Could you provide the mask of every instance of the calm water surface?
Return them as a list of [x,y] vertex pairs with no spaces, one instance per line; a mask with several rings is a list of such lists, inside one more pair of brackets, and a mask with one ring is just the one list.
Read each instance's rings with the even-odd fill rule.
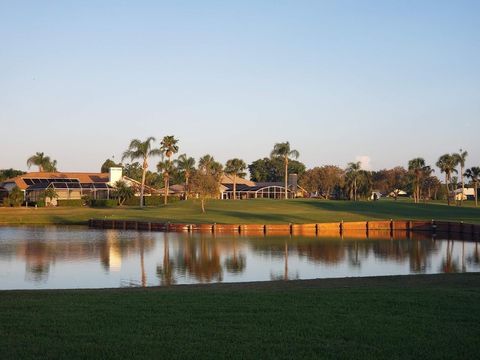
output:
[[284,279],[301,279],[430,273],[480,271],[480,251],[478,243],[468,239],[458,240],[449,240],[444,237],[433,238],[426,234],[396,234],[393,238],[386,234],[370,234],[369,238],[361,234],[345,235],[343,239],[338,237],[322,238],[313,237],[213,235],[209,234],[165,233],[88,229],[81,227],[0,227],[0,289],[102,288],[107,287],[148,286],[221,282],[265,281]]

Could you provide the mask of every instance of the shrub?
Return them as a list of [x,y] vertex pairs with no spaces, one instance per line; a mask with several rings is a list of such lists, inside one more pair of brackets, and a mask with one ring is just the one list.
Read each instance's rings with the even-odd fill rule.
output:
[[117,205],[117,200],[115,199],[94,199],[90,200],[90,206],[93,207],[116,207]]
[[22,191],[16,186],[15,186],[10,193],[8,197],[4,201],[8,199],[8,205],[14,207],[21,206],[24,201],[24,196]]
[[57,200],[57,206],[75,207],[79,207],[83,206],[85,202],[84,201],[83,199],[66,199],[64,200]]
[[[162,196],[145,196],[144,199],[144,205],[147,206],[160,206],[164,204],[164,197]],[[123,204],[123,205],[132,206],[138,206],[140,201],[138,196],[136,196],[126,200]],[[180,201],[180,198],[177,196],[169,196],[168,199],[168,203],[172,203]]]

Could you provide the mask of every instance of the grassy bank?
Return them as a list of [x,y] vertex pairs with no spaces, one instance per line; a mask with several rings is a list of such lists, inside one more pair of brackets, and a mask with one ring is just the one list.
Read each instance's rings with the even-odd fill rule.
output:
[[281,200],[258,200],[243,201],[222,201],[218,200],[208,202],[206,215],[201,213],[199,203],[194,201],[183,201],[162,207],[138,208],[133,207],[113,208],[77,208],[73,207],[43,208],[0,208],[0,224],[84,224],[90,218],[128,219],[152,221],[188,223],[259,223],[264,224],[287,223],[308,223],[323,222],[352,221],[394,219],[463,221],[470,223],[480,223],[480,208],[475,208],[468,204],[461,207],[452,206],[448,207],[443,203],[414,204],[410,201],[393,201],[386,200],[374,202],[327,201],[303,199],[285,201]]
[[417,276],[281,282],[143,289],[82,290],[66,291],[0,291],[0,345],[3,359],[32,358],[226,358],[404,358],[473,358],[477,357],[480,332],[480,274]]

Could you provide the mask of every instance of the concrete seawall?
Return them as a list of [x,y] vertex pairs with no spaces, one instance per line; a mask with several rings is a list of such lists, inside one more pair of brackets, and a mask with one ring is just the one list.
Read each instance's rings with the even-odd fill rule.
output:
[[370,232],[381,233],[386,235],[395,233],[426,232],[436,234],[458,234],[476,237],[480,237],[480,225],[468,224],[462,222],[428,221],[395,220],[385,221],[338,222],[330,223],[300,224],[199,224],[166,223],[126,220],[90,219],[88,223],[89,228],[104,229],[114,229],[148,231],[181,232],[200,232],[253,235],[265,234],[272,235],[319,236],[329,236],[366,234]]

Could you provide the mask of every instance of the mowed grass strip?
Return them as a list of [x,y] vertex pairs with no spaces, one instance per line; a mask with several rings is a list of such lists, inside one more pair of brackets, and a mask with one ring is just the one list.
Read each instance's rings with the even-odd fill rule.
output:
[[166,206],[141,208],[131,207],[109,208],[77,208],[73,207],[43,208],[0,208],[0,224],[18,225],[23,224],[68,224],[72,225],[85,224],[89,218],[137,220],[164,222],[191,223],[248,224],[306,223],[352,221],[402,219],[417,220],[424,220],[463,221],[467,223],[480,223],[480,208],[474,208],[471,202],[465,202],[463,206],[449,206],[440,202],[417,204],[407,200],[382,200],[374,202],[361,201],[357,202],[345,201],[332,201],[308,199],[280,200],[257,199],[233,201],[212,200],[207,203],[207,213],[202,215],[199,202],[194,200],[178,202]]
[[64,358],[116,358],[121,359],[142,358],[346,358],[477,358],[480,332],[480,274],[475,274],[445,275],[301,281],[249,284],[137,289],[52,291],[0,291],[0,347],[3,359]]

